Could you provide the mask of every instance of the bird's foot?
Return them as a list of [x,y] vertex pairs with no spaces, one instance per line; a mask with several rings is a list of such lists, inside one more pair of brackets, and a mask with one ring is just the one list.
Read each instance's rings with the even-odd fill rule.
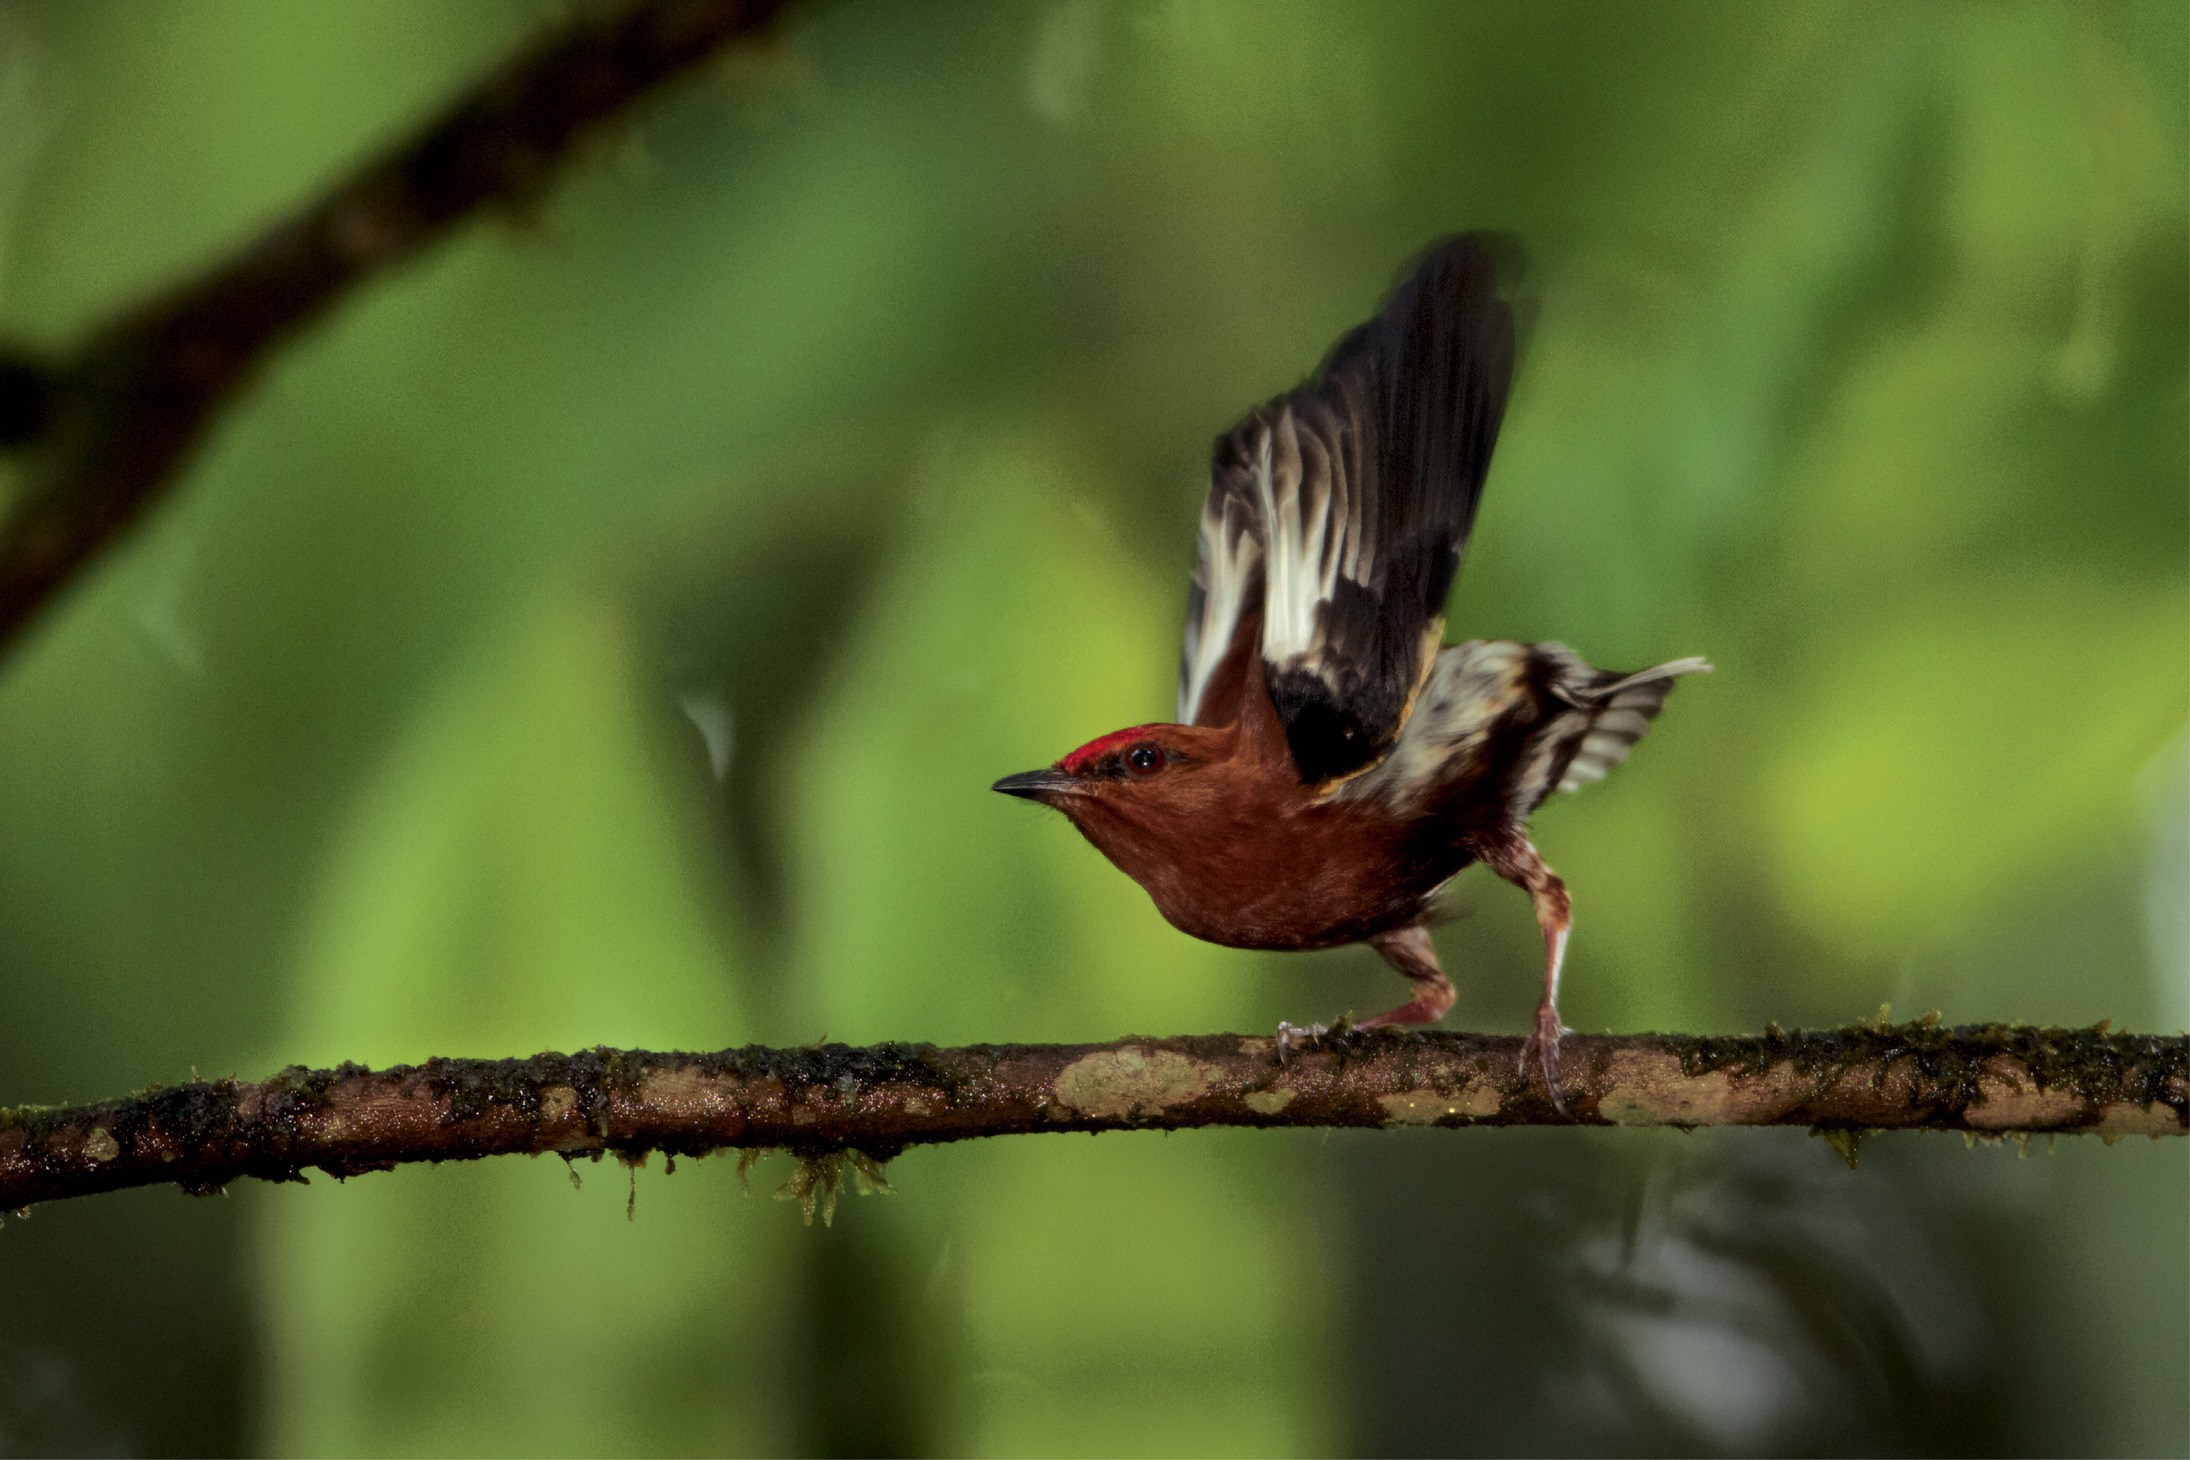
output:
[[1524,1043],[1520,1058],[1520,1070],[1525,1076],[1533,1063],[1539,1069],[1552,1105],[1562,1117],[1568,1114],[1559,1082],[1558,1050],[1561,1035],[1567,1031],[1561,1024],[1554,1006],[1547,1004],[1538,1009],[1534,1031]]
[[1279,1063],[1283,1064],[1296,1044],[1308,1044],[1320,1039],[1330,1032],[1329,1026],[1319,1023],[1303,1026],[1281,1021],[1276,1035],[1277,1057]]

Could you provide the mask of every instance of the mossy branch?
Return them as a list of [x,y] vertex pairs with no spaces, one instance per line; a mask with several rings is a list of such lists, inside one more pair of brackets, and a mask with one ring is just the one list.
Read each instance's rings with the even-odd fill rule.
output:
[[441,1059],[384,1070],[291,1068],[262,1083],[195,1082],[91,1106],[0,1110],[0,1209],[162,1182],[203,1194],[239,1178],[298,1181],[309,1168],[344,1177],[409,1162],[534,1153],[697,1156],[724,1149],[784,1148],[818,1163],[851,1150],[884,1162],[909,1146],[1013,1134],[1236,1126],[1555,1125],[1799,1125],[1826,1132],[1852,1160],[1855,1139],[1877,1129],[1943,1129],[1992,1138],[2047,1133],[2181,1135],[2190,1124],[2190,1038],[1998,1025],[1947,1029],[1930,1020],[1756,1036],[1570,1036],[1562,1046],[1565,1114],[1522,1069],[1520,1039],[1456,1033],[1382,1031],[1333,1035],[1280,1063],[1273,1039],[1228,1035],[1119,1040],[1108,1044],[747,1048],[706,1055],[600,1049],[506,1060]]
[[99,327],[70,357],[46,362],[16,347],[0,346],[0,446],[27,451],[20,495],[0,535],[0,648],[5,648],[78,571],[165,493],[211,426],[275,351],[367,279],[417,254],[484,209],[521,210],[535,203],[585,141],[637,102],[736,39],[763,32],[787,0],[633,0],[614,9],[591,8],[525,44],[414,133],[221,261]]

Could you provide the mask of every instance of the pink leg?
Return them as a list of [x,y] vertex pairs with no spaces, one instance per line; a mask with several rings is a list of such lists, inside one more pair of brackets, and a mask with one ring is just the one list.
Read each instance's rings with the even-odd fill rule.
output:
[[[1441,1019],[1455,1001],[1455,989],[1441,969],[1427,931],[1418,925],[1374,936],[1368,941],[1390,964],[1412,981],[1416,995],[1410,1002],[1353,1026],[1359,1029],[1434,1023]],[[1299,1026],[1281,1022],[1277,1037],[1279,1062],[1284,1062],[1294,1045],[1307,1043],[1329,1032],[1326,1025]]]
[[1425,927],[1416,925],[1377,935],[1368,941],[1393,967],[1412,981],[1415,996],[1406,1004],[1362,1022],[1358,1027],[1364,1029],[1398,1025],[1418,1025],[1438,1022],[1455,1002],[1455,989],[1439,965],[1435,951]]
[[1533,1056],[1540,1065],[1551,1100],[1563,1115],[1566,1111],[1558,1083],[1558,1046],[1562,1028],[1555,1003],[1563,959],[1571,927],[1571,902],[1563,881],[1547,867],[1525,835],[1517,832],[1483,848],[1482,859],[1495,873],[1530,892],[1545,942],[1544,994],[1536,1015],[1534,1030],[1523,1048],[1522,1058],[1524,1069]]

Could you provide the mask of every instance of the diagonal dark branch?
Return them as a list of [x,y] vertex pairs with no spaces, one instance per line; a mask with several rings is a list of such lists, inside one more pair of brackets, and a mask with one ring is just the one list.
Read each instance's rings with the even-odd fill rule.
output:
[[274,351],[374,274],[418,253],[487,205],[522,207],[542,193],[583,140],[607,121],[733,39],[765,31],[788,0],[634,0],[613,11],[584,14],[524,46],[426,126],[221,262],[121,315],[94,333],[72,360],[52,365],[0,350],[0,445],[30,448],[20,499],[0,535],[0,650],[18,639],[34,616],[103,546],[120,535],[170,487],[211,425]]
[[747,1048],[706,1055],[605,1050],[504,1061],[447,1059],[375,1072],[353,1064],[316,1072],[296,1066],[263,1083],[201,1082],[84,1107],[0,1110],[0,1208],[166,1182],[206,1193],[242,1176],[295,1181],[307,1167],[345,1176],[405,1163],[541,1152],[698,1155],[726,1148],[779,1148],[840,1166],[845,1151],[886,1161],[908,1146],[1029,1132],[1256,1127],[1549,1124],[1807,1126],[1827,1133],[1851,1160],[1859,1136],[1880,1129],[1942,1129],[1989,1137],[2043,1133],[2182,1135],[2190,1121],[2190,1038],[1997,1025],[1949,1029],[1927,1022],[1757,1036],[1570,1036],[1562,1046],[1565,1115],[1521,1069],[1518,1038],[1383,1030],[1334,1036],[1280,1064],[1271,1040],[1233,1035],[1122,1040],[1108,1044]]

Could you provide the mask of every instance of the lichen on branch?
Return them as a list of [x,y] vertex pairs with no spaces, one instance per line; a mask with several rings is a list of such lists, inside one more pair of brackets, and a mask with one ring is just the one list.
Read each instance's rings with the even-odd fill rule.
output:
[[440,1059],[383,1070],[290,1068],[263,1082],[199,1081],[93,1105],[0,1110],[0,1209],[129,1187],[170,1183],[203,1194],[241,1177],[294,1182],[314,1168],[343,1178],[404,1163],[532,1153],[698,1156],[725,1149],[784,1149],[812,1163],[857,1152],[863,1170],[912,1146],[1004,1135],[1224,1126],[1381,1128],[1416,1125],[1802,1126],[1830,1133],[1850,1157],[1863,1133],[1894,1129],[1958,1130],[1979,1138],[2037,1134],[2182,1135],[2190,1125],[2190,1038],[1996,1024],[1948,1029],[1933,1019],[1747,1036],[1570,1036],[1562,1045],[1563,1112],[1523,1067],[1519,1038],[1433,1031],[1342,1031],[1281,1059],[1273,1039],[1226,1034],[1060,1045],[748,1047],[705,1054],[599,1049],[510,1060]]

